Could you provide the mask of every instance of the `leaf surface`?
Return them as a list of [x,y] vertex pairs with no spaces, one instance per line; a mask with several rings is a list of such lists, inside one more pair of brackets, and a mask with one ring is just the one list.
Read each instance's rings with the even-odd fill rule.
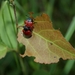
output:
[[[14,9],[10,8],[11,7],[7,4],[9,3],[6,1],[4,1],[1,8],[0,13],[0,36],[2,40],[5,44],[6,45],[11,48],[15,49],[16,52],[17,50],[16,51],[17,47],[17,43],[16,36],[15,33],[16,35],[15,28],[15,23],[13,26],[13,24],[15,20],[13,10]],[[9,6],[10,10],[10,13],[8,7]],[[10,16],[10,14],[11,14],[11,15]],[[12,17],[12,18],[11,19],[11,17]],[[13,21],[13,22],[12,23],[12,21]]]
[[0,59],[4,57],[5,57],[6,53],[8,52],[8,48],[7,47],[1,40],[0,38]]
[[34,24],[34,28],[33,32],[32,37],[28,39],[23,36],[22,29],[19,30],[18,37],[18,41],[24,45],[26,46],[26,50],[24,54],[25,55],[20,55],[23,57],[27,56],[31,56],[35,57],[34,61],[36,62],[48,64],[53,63],[57,63],[59,60],[61,58],[65,60],[66,59],[75,59],[75,50],[71,45],[69,42],[67,42],[59,30],[55,30],[52,25],[52,23],[49,18],[47,14],[42,14],[41,16],[37,16],[34,21],[37,23]]

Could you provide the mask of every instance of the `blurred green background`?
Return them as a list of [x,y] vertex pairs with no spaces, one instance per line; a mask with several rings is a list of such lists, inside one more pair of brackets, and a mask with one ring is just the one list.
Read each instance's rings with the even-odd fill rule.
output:
[[[6,56],[4,58],[0,59],[0,75],[75,75],[75,64],[74,60],[64,60],[64,62],[61,58],[60,61],[58,63],[48,64],[40,64],[33,61],[35,59],[31,57],[27,57],[21,58],[18,53],[15,52],[16,48],[17,48],[16,33],[15,24],[15,20],[13,10],[11,5],[10,7],[10,4],[4,0],[0,0],[0,50],[4,48],[5,51],[1,53],[0,51],[0,57],[1,55],[1,54],[5,52]],[[38,15],[39,15],[44,12],[48,14],[49,15],[51,20],[53,24],[53,27],[56,29],[60,29],[61,32],[66,39],[67,40],[71,43],[74,48],[75,46],[75,31],[74,33],[75,27],[75,0],[15,0],[17,15],[19,25],[21,25],[23,24],[25,19],[27,18],[28,12],[33,12],[34,17]],[[23,53],[25,48],[24,46],[20,44],[20,48],[19,46],[20,51],[19,51],[22,55]],[[7,50],[9,50],[9,51],[6,55]],[[8,48],[10,49],[7,49]]]

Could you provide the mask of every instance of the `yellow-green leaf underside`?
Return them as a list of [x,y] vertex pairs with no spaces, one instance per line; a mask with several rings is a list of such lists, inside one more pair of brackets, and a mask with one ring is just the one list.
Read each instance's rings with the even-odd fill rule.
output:
[[26,49],[25,53],[23,54],[25,55],[21,55],[22,57],[27,56],[31,56],[35,57],[34,61],[41,63],[50,64],[50,63],[54,63],[58,62],[60,58],[65,59],[75,59],[75,50],[71,45],[70,43],[65,40],[65,38],[64,38],[59,30],[55,30],[52,26],[52,24],[50,20],[49,19],[48,15],[44,14],[43,14],[40,16],[36,17],[34,21],[37,23],[34,24],[34,28],[33,32],[32,37],[28,39],[23,36],[22,29],[19,30],[18,37],[18,41],[24,45],[25,45]]
[[4,43],[0,41],[0,58],[1,60],[4,56],[5,58],[5,56],[8,51],[8,49]]

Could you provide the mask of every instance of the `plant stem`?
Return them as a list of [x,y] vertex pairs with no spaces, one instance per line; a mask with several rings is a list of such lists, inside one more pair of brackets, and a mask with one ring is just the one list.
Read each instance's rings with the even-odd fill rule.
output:
[[14,2],[13,0],[13,4],[12,2],[14,13],[15,19],[17,31],[16,33],[18,33],[18,27],[17,29],[18,25],[18,22],[16,12],[16,7]]
[[[16,39],[17,39],[18,29],[18,22],[16,12],[16,7],[14,1],[15,0],[10,0],[11,5],[12,4],[14,12],[15,19],[17,32],[16,33]],[[22,69],[24,75],[27,73],[24,71],[26,71],[24,65],[23,61],[21,57],[19,57],[19,59]],[[19,44],[17,40],[17,45],[18,50],[19,52]]]
[[14,34],[16,32],[14,23],[13,19],[10,8],[9,4],[7,4],[10,16],[12,24],[13,24]]
[[74,16],[69,28],[65,36],[65,39],[69,41],[71,37],[75,30],[75,16]]
[[47,11],[46,9],[47,14],[51,17],[49,18],[52,19],[52,17],[54,6],[55,0],[49,0],[48,4],[47,5]]
[[[65,36],[65,39],[69,41],[71,37],[75,30],[75,15],[72,21],[68,30]],[[75,60],[68,60],[62,72],[62,75],[68,75],[72,68],[75,62]]]

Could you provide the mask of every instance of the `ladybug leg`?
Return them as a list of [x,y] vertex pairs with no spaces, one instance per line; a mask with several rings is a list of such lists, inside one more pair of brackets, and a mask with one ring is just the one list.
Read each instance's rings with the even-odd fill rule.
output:
[[22,26],[17,26],[17,28],[22,27],[24,27],[24,25],[20,25]]

